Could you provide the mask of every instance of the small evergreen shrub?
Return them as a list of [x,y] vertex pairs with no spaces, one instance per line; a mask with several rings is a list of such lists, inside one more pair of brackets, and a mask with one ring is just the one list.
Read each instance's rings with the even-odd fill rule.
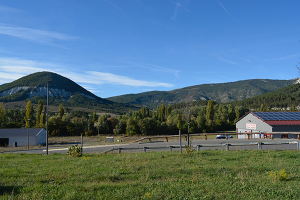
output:
[[82,154],[82,150],[80,146],[79,148],[77,144],[75,145],[74,145],[70,147],[69,148],[68,152],[67,153],[69,156],[74,157],[80,157]]

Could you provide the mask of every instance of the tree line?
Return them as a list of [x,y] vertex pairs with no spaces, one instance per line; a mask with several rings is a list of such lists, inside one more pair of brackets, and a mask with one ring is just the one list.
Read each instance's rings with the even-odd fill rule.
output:
[[[174,105],[170,105],[166,106],[163,101],[156,109],[151,110],[147,107],[143,107],[137,111],[132,111],[120,116],[112,116],[109,114],[96,115],[95,111],[91,112],[79,111],[66,112],[64,107],[60,104],[57,112],[50,112],[48,122],[48,131],[50,136],[64,136],[79,135],[83,134],[87,136],[100,134],[146,135],[157,135],[178,134],[178,129],[180,129],[185,133],[190,132],[190,133],[213,132],[223,130],[231,130],[235,129],[235,121],[249,110],[238,106],[234,106],[231,104],[220,104],[210,100],[199,103],[189,103]],[[0,116],[1,128],[34,128],[46,128],[46,118],[47,108],[43,105],[43,101],[39,101],[37,110],[35,111],[31,102],[32,101],[28,101],[25,110],[9,109],[5,109],[0,102]]]

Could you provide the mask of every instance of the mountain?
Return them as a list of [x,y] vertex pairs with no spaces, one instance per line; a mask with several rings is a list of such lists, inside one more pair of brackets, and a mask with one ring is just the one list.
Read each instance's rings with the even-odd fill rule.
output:
[[192,101],[207,100],[212,99],[215,101],[224,103],[239,100],[241,100],[264,94],[264,93],[274,91],[292,84],[296,81],[295,79],[289,80],[282,80],[260,79],[253,79],[249,80],[245,80],[234,82],[211,84],[205,84],[192,86],[174,90],[170,91],[155,91],[147,92],[136,94],[130,94],[118,96],[107,98],[107,99],[115,102],[124,103],[135,105],[145,105],[151,108],[155,108],[164,101],[167,104],[171,104]]
[[260,108],[262,104],[268,109],[272,108],[273,109],[282,109],[286,110],[287,108],[296,107],[300,110],[300,85],[298,81],[297,82],[297,83],[282,88],[278,90],[266,93],[263,94],[258,96],[246,99],[240,101],[236,101],[232,102],[233,105],[242,106],[247,108],[256,109],[260,109]]
[[4,84],[0,86],[0,102],[7,102],[26,101],[30,100],[32,103],[37,104],[39,100],[44,101],[44,105],[46,104],[47,92],[47,81],[54,81],[48,84],[49,88],[49,104],[58,106],[57,105],[61,104],[68,107],[78,107],[93,108],[97,108],[103,111],[112,112],[120,112],[125,111],[134,107],[120,103],[116,103],[109,100],[103,99],[99,97],[88,91],[73,81],[67,78],[55,73],[49,72],[37,72],[21,78],[10,83]]

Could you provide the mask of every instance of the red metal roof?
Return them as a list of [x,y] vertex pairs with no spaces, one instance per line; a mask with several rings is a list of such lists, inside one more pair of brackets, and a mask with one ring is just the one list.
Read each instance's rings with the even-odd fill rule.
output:
[[267,120],[263,121],[270,125],[300,125],[300,121],[298,120],[284,120],[276,121]]

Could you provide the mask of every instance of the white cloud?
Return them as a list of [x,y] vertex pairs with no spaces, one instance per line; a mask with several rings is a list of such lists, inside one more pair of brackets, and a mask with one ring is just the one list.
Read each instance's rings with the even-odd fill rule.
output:
[[50,44],[55,40],[71,40],[78,39],[78,37],[75,37],[60,33],[49,31],[34,29],[21,27],[7,26],[9,25],[0,24],[0,34],[3,34],[28,40],[29,40],[42,43],[46,43]]
[[179,9],[179,8],[183,8],[184,10],[189,11],[188,9],[183,6],[181,6],[183,5],[178,2],[175,3],[175,8],[174,13],[171,19],[175,19],[177,16]]
[[218,2],[220,5],[229,16],[233,18],[232,19],[236,21],[227,10],[219,0]]
[[182,72],[182,71],[174,69],[162,67],[155,65],[147,63],[133,62],[129,62],[132,64],[136,65],[136,66],[148,69],[155,71],[159,71],[173,74],[178,78],[179,78],[179,73]]
[[10,13],[15,12],[13,13],[17,12],[20,12],[20,10],[13,8],[4,6],[0,6],[0,12],[3,13]]
[[238,64],[234,61],[233,61],[223,58],[219,56],[217,56],[218,59],[227,63],[232,64]]
[[103,82],[111,84],[121,85],[132,86],[138,86],[157,87],[173,87],[173,85],[172,84],[156,82],[153,82],[141,80],[137,80],[129,77],[116,75],[115,74],[99,72],[91,71],[86,73],[90,74],[88,75],[93,75],[95,80],[99,79],[99,83]]
[[120,10],[121,10],[123,9],[112,2],[108,0],[104,0],[116,8]]
[[299,57],[299,54],[295,54],[286,56],[283,57],[279,54],[281,57],[280,58],[268,59],[262,61],[276,61],[290,59],[295,57]]
[[79,73],[68,70],[64,70],[65,67],[56,64],[50,63],[46,63],[28,60],[13,58],[0,58],[0,84],[10,82],[32,73],[44,71],[49,71],[57,73],[70,79],[77,83],[83,84],[87,89],[91,90],[95,90],[96,87],[100,85],[110,84],[115,85],[131,86],[138,87],[136,86],[151,87],[173,87],[174,85],[168,83],[164,83],[152,81],[138,80],[130,77],[117,75],[116,74],[108,73],[93,71],[88,71]]

